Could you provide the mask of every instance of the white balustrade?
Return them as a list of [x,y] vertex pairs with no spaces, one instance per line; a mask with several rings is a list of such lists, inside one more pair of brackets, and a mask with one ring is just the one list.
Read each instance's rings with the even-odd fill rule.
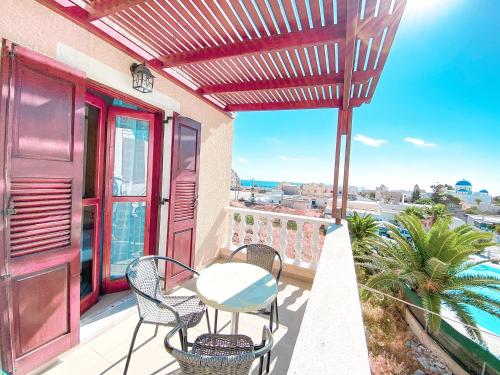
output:
[[273,244],[273,222],[272,218],[269,217],[265,220],[267,221],[266,226],[266,243],[268,246],[272,246]]
[[255,217],[253,217],[252,232],[252,243],[259,243],[259,218]]
[[288,220],[285,218],[281,218],[280,221],[281,225],[281,229],[280,236],[281,236],[280,241],[280,247],[279,251],[282,258],[282,259],[286,259],[286,250],[288,242]]
[[296,221],[296,225],[297,227],[296,231],[295,246],[295,253],[294,264],[298,266],[300,266],[302,261],[303,239],[303,230],[304,222],[298,221]]
[[319,232],[320,226],[317,222],[312,224],[313,227],[312,232],[313,230],[312,237],[311,252],[312,254],[311,265],[313,269],[316,269],[318,263],[319,247]]
[[[319,259],[320,228],[323,224],[327,228],[330,224],[334,224],[334,220],[322,218],[318,218],[264,211],[252,210],[244,208],[228,207],[229,219],[228,242],[231,250],[237,247],[231,242],[236,230],[238,237],[239,246],[243,245],[247,234],[248,230],[252,230],[251,241],[255,243],[260,242],[259,229],[260,231],[260,224],[264,219],[267,223],[262,226],[265,233],[264,243],[273,246],[273,242],[279,244],[279,249],[277,249],[285,262],[291,264],[312,269],[316,269]],[[296,222],[297,228],[295,231],[295,240],[293,244],[294,250],[294,257],[291,253],[287,253],[287,246],[289,246],[289,232],[295,230],[288,228],[288,221]],[[277,222],[279,219],[280,227],[278,231],[274,233],[273,222]],[[240,220],[239,225],[235,225],[234,218],[235,214],[239,214]],[[306,223],[312,224],[307,228],[307,232],[312,226],[312,234],[306,233],[304,227]],[[304,242],[308,237],[311,241],[309,246],[304,246]],[[253,224],[249,225],[247,222],[251,222],[253,218]]]
[[234,218],[234,214],[232,213],[229,214],[228,222],[227,243],[228,248],[232,247],[233,243],[233,234],[235,221]]
[[245,229],[246,231],[246,219],[245,215],[240,213],[240,221],[238,227],[238,246],[242,246],[244,243],[245,236],[246,234]]

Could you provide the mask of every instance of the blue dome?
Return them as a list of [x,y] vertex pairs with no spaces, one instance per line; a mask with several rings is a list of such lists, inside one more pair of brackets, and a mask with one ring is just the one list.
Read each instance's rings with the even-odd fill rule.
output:
[[483,193],[487,194],[490,193],[486,190],[484,189],[479,191],[481,192],[479,193]]
[[458,181],[455,185],[458,186],[472,186],[472,184],[468,181],[463,179],[463,180]]
[[469,191],[466,189],[460,189],[456,190],[459,192],[463,192],[467,193]]

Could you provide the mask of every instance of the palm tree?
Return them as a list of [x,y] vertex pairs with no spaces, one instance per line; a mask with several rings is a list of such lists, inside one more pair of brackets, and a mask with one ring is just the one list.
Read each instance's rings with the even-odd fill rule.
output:
[[425,212],[423,208],[414,206],[410,206],[404,210],[404,214],[411,215],[412,215],[422,220],[425,219]]
[[372,247],[376,244],[379,239],[378,232],[378,225],[372,215],[361,216],[356,211],[352,216],[347,217],[348,226],[353,252],[356,255],[364,255],[369,254]]
[[440,219],[448,219],[450,216],[449,212],[447,208],[444,204],[436,204],[427,210],[427,214],[431,217],[431,226],[435,223]]
[[[453,229],[449,227],[450,219],[438,219],[427,233],[417,217],[410,215],[401,215],[398,220],[410,233],[411,239],[407,240],[395,226],[391,227],[390,233],[392,240],[383,241],[379,246],[378,253],[362,257],[360,265],[371,271],[372,275],[367,279],[366,286],[386,292],[402,293],[405,286],[409,287],[419,295],[424,308],[433,313],[426,313],[427,326],[431,332],[439,332],[441,320],[440,315],[442,304],[455,312],[459,320],[464,323],[469,336],[479,342],[483,342],[480,332],[468,326],[477,327],[477,323],[468,309],[468,305],[473,305],[496,317],[500,317],[500,301],[480,292],[487,290],[498,292],[500,288],[500,278],[486,276],[475,273],[471,268],[487,261],[470,261],[469,256],[491,245],[491,234],[475,231],[471,227],[466,225]],[[365,290],[361,293],[364,299],[371,294]]]

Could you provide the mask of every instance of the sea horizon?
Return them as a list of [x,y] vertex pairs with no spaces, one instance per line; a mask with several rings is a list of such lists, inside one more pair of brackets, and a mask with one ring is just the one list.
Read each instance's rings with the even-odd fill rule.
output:
[[240,182],[241,186],[246,187],[252,187],[252,186],[260,188],[268,188],[270,189],[277,188],[280,184],[285,183],[291,184],[299,186],[305,184],[303,183],[284,181],[279,181],[281,182],[276,181],[260,180],[244,179],[240,179]]

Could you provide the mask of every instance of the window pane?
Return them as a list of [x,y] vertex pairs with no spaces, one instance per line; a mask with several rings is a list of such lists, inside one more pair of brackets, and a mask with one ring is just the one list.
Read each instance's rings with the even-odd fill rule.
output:
[[92,292],[92,273],[94,258],[93,260],[94,252],[94,237],[95,215],[95,206],[83,207],[82,218],[82,227],[81,250],[81,272],[80,299]]
[[111,279],[115,279],[124,277],[126,268],[131,261],[143,255],[144,251],[145,216],[146,206],[146,202],[117,202],[113,203],[112,222],[111,255]]
[[92,198],[96,196],[95,188],[96,178],[96,162],[98,147],[98,137],[99,109],[86,103],[85,110],[84,146],[83,175],[83,185],[82,194],[83,198]]
[[114,174],[113,196],[146,196],[147,181],[148,153],[149,123],[146,121],[117,116],[116,120]]

